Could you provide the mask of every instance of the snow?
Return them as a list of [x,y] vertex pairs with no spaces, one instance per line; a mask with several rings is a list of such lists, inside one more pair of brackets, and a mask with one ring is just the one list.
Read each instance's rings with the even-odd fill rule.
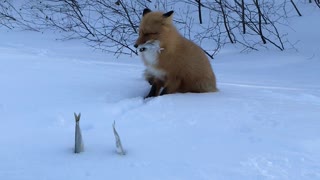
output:
[[[320,23],[317,19],[320,14],[317,9],[300,18],[295,18],[291,23],[293,31],[289,33],[290,39],[299,41],[297,51],[289,50],[282,52],[267,50],[259,52],[243,53],[227,48],[223,50],[211,61],[217,78],[219,92],[198,94],[189,93],[169,95],[143,100],[150,87],[143,77],[144,65],[138,56],[133,57],[121,56],[118,60],[112,55],[93,50],[78,41],[54,41],[55,34],[41,34],[29,32],[8,32],[1,29],[0,54],[0,122],[0,179],[9,180],[104,179],[164,179],[168,180],[185,179],[203,180],[208,179],[320,179],[320,80],[320,68],[319,33]],[[85,152],[74,155],[74,112],[81,113],[80,125],[84,142]],[[115,141],[112,126],[114,121],[127,155],[121,156],[116,153]],[[314,28],[305,30],[311,22]]]

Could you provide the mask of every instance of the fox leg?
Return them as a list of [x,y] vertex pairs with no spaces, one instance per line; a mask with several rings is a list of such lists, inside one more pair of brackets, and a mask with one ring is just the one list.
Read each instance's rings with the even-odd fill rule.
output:
[[152,85],[150,90],[148,94],[145,98],[153,97],[158,96],[161,88],[162,88],[163,84],[164,83],[160,80],[158,80],[154,78],[152,81]]
[[179,89],[181,85],[181,80],[177,78],[168,78],[165,83],[164,87],[160,94],[161,95],[170,94],[178,92]]
[[164,87],[160,94],[160,96],[167,94],[168,94],[166,86],[165,89]]
[[147,96],[143,97],[146,99],[147,98],[156,96],[156,92],[158,88],[156,84],[152,84],[151,88]]
[[145,80],[151,85],[153,84],[155,77],[152,75],[146,70],[145,69],[144,76]]

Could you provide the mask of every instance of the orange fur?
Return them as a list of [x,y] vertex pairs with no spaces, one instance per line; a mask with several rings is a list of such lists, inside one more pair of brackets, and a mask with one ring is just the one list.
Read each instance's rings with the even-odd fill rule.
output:
[[216,83],[216,79],[209,61],[202,49],[197,45],[179,34],[172,22],[172,12],[165,13],[161,12],[151,12],[148,10],[143,16],[140,26],[139,32],[139,36],[136,42],[135,46],[143,44],[150,40],[159,40],[162,50],[158,57],[158,62],[155,68],[165,72],[166,76],[163,87],[166,88],[167,93],[186,92],[213,92],[217,91]]

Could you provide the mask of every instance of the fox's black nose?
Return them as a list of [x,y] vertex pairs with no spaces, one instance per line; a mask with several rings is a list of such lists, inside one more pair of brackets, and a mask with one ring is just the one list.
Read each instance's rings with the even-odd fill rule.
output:
[[135,44],[134,47],[137,48],[138,46],[139,45]]

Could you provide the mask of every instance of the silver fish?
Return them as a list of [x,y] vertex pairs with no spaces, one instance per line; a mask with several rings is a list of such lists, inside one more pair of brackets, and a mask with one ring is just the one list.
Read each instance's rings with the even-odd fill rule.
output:
[[113,130],[115,138],[116,146],[117,153],[120,155],[125,155],[125,152],[122,145],[119,135],[116,130],[115,127],[115,122],[114,120],[113,126]]
[[79,153],[84,151],[84,146],[81,132],[80,125],[79,126],[81,114],[80,112],[78,115],[75,113],[74,114],[76,123],[75,130],[75,144],[74,153]]

